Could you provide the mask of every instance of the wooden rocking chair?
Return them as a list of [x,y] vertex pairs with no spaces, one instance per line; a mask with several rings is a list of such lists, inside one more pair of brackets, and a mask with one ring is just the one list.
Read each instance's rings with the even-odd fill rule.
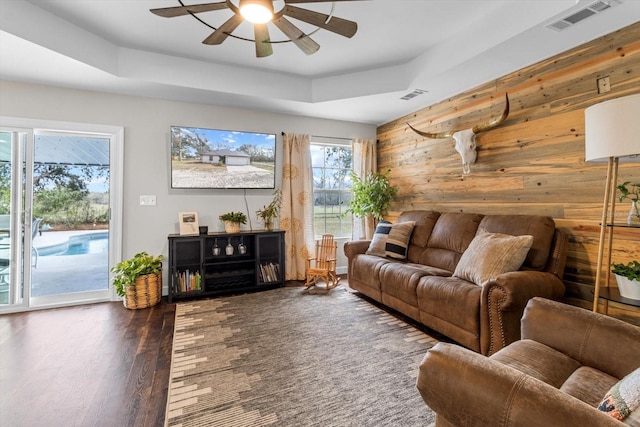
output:
[[334,236],[330,234],[324,234],[321,240],[316,241],[316,256],[312,258],[308,258],[306,264],[306,280],[305,287],[316,286],[321,278],[326,285],[327,290],[334,288],[338,285],[339,279],[336,272],[336,264],[337,244],[334,240]]

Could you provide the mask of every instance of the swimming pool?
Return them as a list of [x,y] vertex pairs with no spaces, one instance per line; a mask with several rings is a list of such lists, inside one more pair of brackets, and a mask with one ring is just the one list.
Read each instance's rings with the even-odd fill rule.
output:
[[66,242],[39,249],[39,256],[60,256],[79,255],[101,253],[108,253],[108,232],[98,232],[74,236],[70,236]]

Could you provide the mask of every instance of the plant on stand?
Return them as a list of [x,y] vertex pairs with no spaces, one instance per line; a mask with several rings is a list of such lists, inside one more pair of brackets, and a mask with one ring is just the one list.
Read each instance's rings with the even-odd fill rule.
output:
[[273,199],[269,205],[263,206],[263,208],[256,211],[257,216],[263,221],[266,230],[273,230],[275,218],[278,216],[280,210],[282,194],[280,189],[276,189],[273,194]]
[[352,171],[351,176],[353,183],[351,188],[352,196],[349,206],[346,212],[362,218],[371,217],[374,221],[374,225],[384,217],[388,210],[392,201],[397,197],[398,188],[391,185],[388,176],[391,169],[387,169],[384,173],[370,172],[363,180]]
[[612,272],[615,274],[621,296],[632,299],[640,300],[640,262],[633,260],[627,264],[617,263],[612,264]]
[[114,274],[112,281],[117,295],[124,298],[123,303],[126,308],[134,309],[150,307],[156,304],[160,301],[162,292],[162,255],[152,256],[145,252],[140,252],[130,259],[121,261],[115,266],[111,270]]
[[627,225],[640,225],[640,208],[639,204],[640,196],[640,184],[637,183],[633,184],[629,181],[627,181],[617,186],[617,188],[621,194],[619,197],[620,202],[624,201],[625,199],[629,199],[631,201],[632,205],[627,218]]
[[232,211],[219,216],[220,220],[224,221],[225,229],[226,233],[236,233],[240,231],[240,224],[246,224],[247,217],[244,213],[240,212],[234,212]]

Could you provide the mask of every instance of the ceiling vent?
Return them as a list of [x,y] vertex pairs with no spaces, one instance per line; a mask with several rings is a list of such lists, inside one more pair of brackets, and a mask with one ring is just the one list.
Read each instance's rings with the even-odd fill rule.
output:
[[578,10],[567,16],[559,20],[546,25],[547,28],[557,31],[562,31],[592,16],[605,11],[622,3],[622,0],[609,0],[605,1],[596,1],[583,8]]
[[414,98],[428,92],[425,90],[417,89],[407,94],[400,98],[402,100],[410,100]]

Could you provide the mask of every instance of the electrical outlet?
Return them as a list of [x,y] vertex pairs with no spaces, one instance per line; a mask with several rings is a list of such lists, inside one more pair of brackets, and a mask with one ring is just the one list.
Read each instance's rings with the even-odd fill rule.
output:
[[155,206],[156,204],[156,196],[154,195],[141,195],[140,198],[140,205],[143,206]]
[[609,76],[607,76],[597,79],[597,81],[598,93],[601,94],[609,92],[611,89],[610,84],[610,80]]

